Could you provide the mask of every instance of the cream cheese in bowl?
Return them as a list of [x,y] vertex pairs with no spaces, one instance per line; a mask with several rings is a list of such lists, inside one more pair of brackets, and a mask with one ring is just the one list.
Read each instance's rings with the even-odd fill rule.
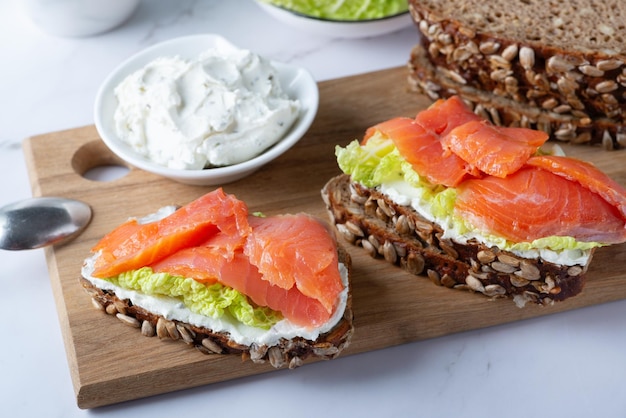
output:
[[250,51],[236,48],[221,41],[194,59],[184,59],[179,56],[157,58],[125,78],[114,90],[119,103],[114,116],[118,136],[136,151],[158,164],[177,169],[198,169],[236,164],[253,158],[278,141],[298,117],[299,101],[288,97],[282,90],[275,69],[269,61]]
[[94,114],[97,130],[105,144],[117,155],[133,166],[188,184],[215,185],[234,181],[250,174],[291,148],[306,132],[314,119],[319,101],[317,85],[311,75],[304,69],[269,60],[248,50],[237,48],[220,36],[207,34],[173,39],[146,49],[125,61],[105,80],[97,95]]

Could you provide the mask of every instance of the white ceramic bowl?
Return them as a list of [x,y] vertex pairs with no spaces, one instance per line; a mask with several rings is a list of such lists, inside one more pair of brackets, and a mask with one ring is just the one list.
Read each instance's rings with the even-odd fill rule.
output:
[[353,21],[345,21],[322,19],[293,12],[277,6],[266,3],[260,0],[256,0],[257,4],[267,13],[277,19],[300,30],[313,34],[337,38],[361,38],[378,36],[394,32],[413,25],[415,25],[408,11],[400,14],[378,19]]
[[227,42],[223,37],[211,34],[206,34],[177,38],[157,44],[138,53],[120,64],[105,80],[98,91],[95,103],[94,114],[95,124],[101,138],[111,151],[131,165],[146,171],[160,175],[182,183],[196,185],[217,185],[236,181],[253,173],[288,150],[300,140],[312,123],[317,112],[319,101],[319,93],[317,84],[311,74],[305,69],[278,62],[271,61],[272,65],[278,70],[280,82],[284,92],[292,99],[298,99],[301,105],[300,114],[292,127],[281,140],[260,155],[247,161],[229,166],[195,170],[172,169],[152,162],[132,149],[129,145],[119,139],[115,129],[114,113],[118,103],[113,90],[126,76],[139,69],[158,57],[177,55],[184,59],[195,59],[201,53],[215,46],[217,42]]
[[96,35],[110,30],[120,25],[128,19],[138,7],[141,0],[22,0],[21,3],[26,13],[36,25],[49,34],[65,37],[82,37]]

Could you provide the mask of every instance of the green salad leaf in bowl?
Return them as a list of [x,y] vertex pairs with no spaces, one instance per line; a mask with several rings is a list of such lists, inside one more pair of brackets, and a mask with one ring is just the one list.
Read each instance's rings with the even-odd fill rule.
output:
[[408,0],[262,0],[265,2],[300,14],[322,19],[342,21],[353,21],[379,19],[404,13],[408,11]]

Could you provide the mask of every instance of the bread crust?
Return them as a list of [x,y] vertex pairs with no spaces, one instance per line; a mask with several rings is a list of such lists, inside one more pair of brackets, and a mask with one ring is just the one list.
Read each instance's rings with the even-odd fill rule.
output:
[[415,275],[428,277],[437,285],[480,293],[491,298],[512,298],[520,307],[529,302],[546,305],[580,294],[584,285],[584,275],[591,260],[585,266],[562,266],[539,259],[526,259],[507,251],[502,251],[477,242],[463,244],[442,238],[442,229],[437,225],[423,218],[409,206],[398,205],[375,189],[371,189],[352,181],[348,175],[343,174],[329,180],[322,190],[322,196],[332,222],[340,233],[348,242],[366,249],[372,257],[381,258]]
[[439,15],[440,11],[429,9],[426,1],[410,0],[410,9],[414,20],[421,33],[419,48],[414,49],[409,62],[412,85],[433,97],[445,97],[456,94],[493,112],[497,111],[506,126],[525,125],[548,131],[555,139],[579,143],[601,144],[609,150],[626,146],[626,130],[623,125],[626,119],[626,57],[622,54],[609,54],[600,50],[573,50],[528,39],[509,39],[501,33],[489,33],[486,28],[477,28],[450,17]]
[[[250,360],[254,363],[269,363],[275,368],[287,367],[291,369],[301,366],[306,359],[328,360],[337,357],[350,343],[353,333],[352,292],[350,282],[345,312],[335,327],[314,341],[299,337],[287,340],[282,338],[277,345],[269,347],[265,345],[243,345],[230,340],[228,333],[215,332],[210,329],[178,321],[170,320],[133,304],[127,299],[120,299],[111,291],[99,289],[82,276],[80,282],[85,291],[91,296],[94,306],[110,315],[114,315],[125,324],[133,326],[145,336],[150,337],[157,336],[162,339],[170,339],[183,342],[205,354],[240,355],[243,360]],[[350,255],[342,246],[338,245],[339,261],[348,268],[349,282],[352,269]]]

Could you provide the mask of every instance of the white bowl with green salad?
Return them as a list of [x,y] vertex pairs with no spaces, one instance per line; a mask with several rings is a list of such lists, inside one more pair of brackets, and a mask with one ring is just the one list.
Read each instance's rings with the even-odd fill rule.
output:
[[408,12],[408,0],[320,0],[316,1],[308,0],[256,0],[257,4],[266,12],[278,20],[306,32],[325,36],[341,38],[359,38],[379,36],[397,31],[414,24]]

